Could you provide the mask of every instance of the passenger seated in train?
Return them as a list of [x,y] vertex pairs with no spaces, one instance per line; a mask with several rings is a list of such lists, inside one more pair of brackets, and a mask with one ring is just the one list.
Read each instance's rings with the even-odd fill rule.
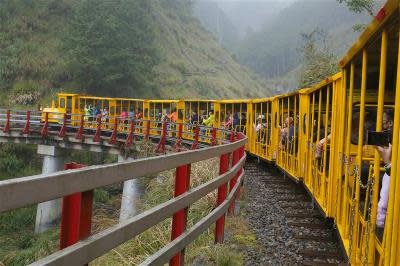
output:
[[258,118],[257,122],[258,121],[255,131],[256,129],[256,133],[257,133],[261,132],[259,131],[265,128],[266,127],[265,120],[265,116],[260,114],[258,117]]
[[108,123],[108,113],[109,115],[107,108],[104,108],[101,114],[102,118],[101,117],[102,121],[102,122],[107,123]]
[[198,124],[199,120],[199,119],[198,115],[196,111],[193,111],[191,116],[190,119],[190,123],[193,124]]
[[233,116],[233,126],[234,130],[239,131],[240,129],[239,130],[240,125],[240,121],[239,116],[237,112],[235,112]]
[[[213,127],[214,123],[214,115],[213,111],[210,111],[209,114],[208,118],[203,119],[203,120],[202,124],[208,127]],[[206,131],[206,128],[204,127],[201,128],[202,135],[205,135]]]
[[227,113],[226,119],[225,117],[223,124],[222,122],[222,125],[225,130],[226,129],[231,129],[233,124],[233,116],[230,112],[229,110]]
[[238,121],[237,128],[238,128],[237,131],[241,132],[245,132],[245,127],[247,122],[246,113],[241,113],[241,120]]
[[169,120],[174,123],[177,121],[177,112],[176,108],[174,108],[172,113],[168,115]]
[[143,117],[142,108],[141,110],[139,107],[138,112],[136,115],[136,119],[141,120]]
[[331,135],[330,133],[326,138],[321,139],[316,146],[316,150],[315,157],[316,159],[320,159],[322,156],[324,149],[325,141],[328,145],[329,143],[330,145]]
[[287,140],[290,144],[292,142],[294,134],[294,121],[292,116],[291,116],[287,118],[286,118],[284,123],[283,128],[280,129],[280,147],[284,149],[286,149],[286,144]]
[[135,114],[134,109],[131,109],[129,113],[130,122],[131,120],[132,122],[135,118]]

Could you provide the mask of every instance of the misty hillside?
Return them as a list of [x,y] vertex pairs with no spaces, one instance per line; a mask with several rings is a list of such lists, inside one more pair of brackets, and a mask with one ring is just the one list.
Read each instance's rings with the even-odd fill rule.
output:
[[193,6],[194,16],[198,18],[203,26],[209,31],[213,33],[216,37],[224,46],[233,51],[237,49],[240,44],[240,41],[246,38],[253,33],[262,29],[264,25],[267,25],[273,21],[279,13],[288,3],[275,2],[271,1],[235,1],[213,0],[195,0]]
[[239,33],[238,28],[235,27],[225,13],[219,6],[216,2],[208,1],[195,1],[193,8],[193,13],[196,18],[198,18],[203,27],[213,34],[216,38],[219,43],[226,48],[231,51],[237,48],[239,40]]
[[353,25],[361,23],[368,23],[370,19],[367,15],[355,14],[349,11],[346,6],[340,4],[335,0],[317,1],[299,0],[294,3],[280,12],[274,21],[264,27],[262,31],[255,33],[242,43],[237,53],[239,61],[248,66],[266,78],[272,78],[281,76],[295,69],[299,64],[300,56],[299,49],[301,46],[301,33],[308,33],[317,28],[321,29],[327,32],[332,42],[330,42],[331,49],[339,56],[343,54],[350,46],[359,34],[352,29]]
[[[50,0],[34,1],[17,0],[0,2],[0,74],[0,105],[22,104],[35,104],[41,99],[49,99],[54,92],[67,91],[106,96],[133,97],[140,98],[150,97],[171,98],[233,98],[266,96],[271,94],[262,79],[244,67],[235,62],[229,53],[219,45],[213,35],[206,31],[192,15],[192,8],[189,0],[118,0],[114,1],[100,0]],[[18,99],[30,99],[26,102],[19,102]]]
[[[223,11],[231,22],[238,30],[238,34],[241,39],[245,38],[249,34],[258,31],[262,30],[263,26],[268,24],[272,22],[283,8],[287,6],[290,2],[295,0],[278,1],[268,0],[269,1],[251,0],[237,1],[215,0],[218,5]],[[200,0],[202,2],[206,1]]]

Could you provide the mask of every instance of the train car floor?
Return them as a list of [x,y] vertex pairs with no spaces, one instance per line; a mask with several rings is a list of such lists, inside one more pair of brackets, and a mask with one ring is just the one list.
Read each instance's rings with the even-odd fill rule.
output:
[[340,250],[335,231],[329,221],[324,220],[317,208],[313,208],[311,200],[302,185],[296,184],[288,178],[284,178],[283,174],[267,167],[265,163],[257,163],[256,159],[250,158],[246,165],[246,174],[245,185],[247,192],[246,206],[243,211],[249,227],[255,234],[258,244],[262,248],[255,250],[249,249],[245,250],[245,265],[252,265],[346,265],[344,257]]

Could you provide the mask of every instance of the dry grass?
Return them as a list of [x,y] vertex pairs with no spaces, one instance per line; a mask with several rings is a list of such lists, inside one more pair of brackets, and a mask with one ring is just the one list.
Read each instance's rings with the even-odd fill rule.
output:
[[[144,261],[146,258],[170,242],[171,223],[171,219],[168,219],[144,232],[137,237],[123,244],[106,254],[92,262],[91,265],[137,265]],[[185,252],[185,263],[189,265],[200,263],[204,265],[242,265],[242,258],[229,247],[224,245],[214,245],[214,228],[212,226],[187,248]],[[155,206],[172,198],[175,174],[175,170],[168,170],[147,181],[145,193],[140,201],[140,209],[143,211]],[[205,182],[218,175],[218,159],[209,160],[192,164],[191,171],[191,188],[195,187]],[[191,206],[188,213],[188,229],[206,215],[211,212],[215,206],[216,198],[216,192],[209,194]],[[107,227],[111,224],[110,217],[105,217],[100,215],[95,215],[97,223],[101,224],[103,229]],[[116,215],[113,219],[119,219]],[[103,225],[102,216],[105,219]]]

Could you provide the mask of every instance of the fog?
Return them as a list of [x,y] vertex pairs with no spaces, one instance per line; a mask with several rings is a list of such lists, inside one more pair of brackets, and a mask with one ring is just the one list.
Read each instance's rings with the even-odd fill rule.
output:
[[[348,10],[346,4],[341,4],[336,0],[198,0],[195,14],[200,20],[205,28],[213,34],[221,45],[225,47],[240,63],[249,67],[259,74],[268,79],[278,78],[285,81],[293,79],[300,65],[301,33],[311,33],[316,29],[324,31],[329,39],[329,45],[335,56],[340,57],[358,37],[359,33],[353,30],[353,25],[370,23],[371,18],[367,13],[356,14]],[[380,6],[378,0],[376,7]]]

